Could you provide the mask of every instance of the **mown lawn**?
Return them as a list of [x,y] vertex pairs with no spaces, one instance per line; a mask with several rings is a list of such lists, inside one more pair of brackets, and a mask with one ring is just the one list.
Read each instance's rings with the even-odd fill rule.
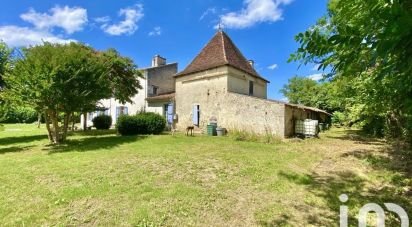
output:
[[[103,132],[74,133],[67,144],[58,147],[48,145],[45,128],[38,129],[33,125],[5,125],[5,131],[0,132],[0,225],[10,226],[57,225],[85,226],[89,225],[122,226],[282,226],[337,226],[339,218],[340,194],[347,193],[350,200],[346,203],[350,208],[351,224],[357,224],[355,217],[360,207],[369,202],[395,202],[402,206],[411,214],[412,200],[410,163],[399,152],[401,148],[394,149],[383,141],[361,137],[354,131],[335,129],[321,135],[320,139],[290,140],[274,144],[238,141],[231,137],[215,137],[197,136],[193,137],[164,135],[156,136],[122,137],[116,135],[113,131]],[[388,224],[397,224],[394,215],[389,215]]]

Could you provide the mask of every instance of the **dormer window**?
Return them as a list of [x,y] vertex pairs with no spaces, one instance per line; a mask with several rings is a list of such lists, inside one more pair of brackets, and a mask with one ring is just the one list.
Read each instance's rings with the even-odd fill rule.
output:
[[249,81],[249,95],[252,96],[253,96],[254,90],[254,82],[253,81]]

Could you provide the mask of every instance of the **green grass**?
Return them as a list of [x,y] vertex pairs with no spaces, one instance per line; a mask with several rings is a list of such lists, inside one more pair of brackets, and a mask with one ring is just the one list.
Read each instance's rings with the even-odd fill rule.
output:
[[[322,135],[320,139],[290,140],[273,144],[239,141],[231,137],[217,137],[172,135],[124,137],[117,136],[114,131],[75,133],[70,136],[67,144],[59,146],[49,146],[44,128],[38,129],[33,125],[5,125],[5,131],[0,132],[0,223],[7,226],[24,225],[45,225],[164,226],[176,225],[193,226],[248,226],[252,225],[277,226],[315,225],[338,226],[339,203],[338,196],[342,193],[348,193],[352,224],[356,223],[353,218],[360,207],[369,202],[397,202],[410,212],[412,201],[410,195],[411,182],[409,173],[399,166],[408,166],[407,160],[399,158],[383,141],[360,137],[354,132],[337,129]],[[389,222],[397,223],[393,216]]]

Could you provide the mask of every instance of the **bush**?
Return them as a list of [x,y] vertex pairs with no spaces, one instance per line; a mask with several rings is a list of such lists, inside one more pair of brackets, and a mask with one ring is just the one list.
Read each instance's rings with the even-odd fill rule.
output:
[[37,121],[38,119],[38,114],[34,109],[27,107],[11,107],[6,105],[0,108],[0,122],[3,123],[32,123]]
[[112,120],[111,116],[105,115],[101,115],[93,118],[92,123],[93,121],[93,126],[97,129],[101,130],[105,130],[109,129],[112,124]]
[[132,116],[126,116],[124,115],[119,117],[117,121],[116,127],[118,131],[121,135],[128,135],[151,134],[160,134],[165,128],[166,124],[166,120],[160,115],[153,113],[139,113],[138,115]]
[[145,126],[144,131],[142,134],[159,134],[163,132],[166,126],[166,121],[164,117],[158,114],[154,113],[148,113],[141,113],[135,116],[142,119],[144,123]]

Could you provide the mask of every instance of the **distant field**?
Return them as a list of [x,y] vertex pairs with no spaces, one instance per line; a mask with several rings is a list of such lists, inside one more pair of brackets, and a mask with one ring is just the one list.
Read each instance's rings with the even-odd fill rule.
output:
[[[5,131],[0,131],[0,224],[8,226],[58,225],[151,226],[303,226],[311,225],[338,226],[340,202],[338,196],[343,193],[348,194],[352,225],[357,223],[354,219],[360,207],[369,202],[396,202],[412,213],[411,181],[404,169],[408,168],[406,161],[398,157],[384,141],[360,137],[355,130],[334,129],[321,135],[320,139],[288,140],[274,144],[236,141],[231,137],[215,137],[197,136],[193,137],[164,135],[156,136],[122,137],[116,135],[113,131],[80,133],[70,136],[68,144],[57,147],[48,145],[45,128],[38,129],[33,125],[5,125]],[[393,215],[389,215],[388,225],[397,223]]]

